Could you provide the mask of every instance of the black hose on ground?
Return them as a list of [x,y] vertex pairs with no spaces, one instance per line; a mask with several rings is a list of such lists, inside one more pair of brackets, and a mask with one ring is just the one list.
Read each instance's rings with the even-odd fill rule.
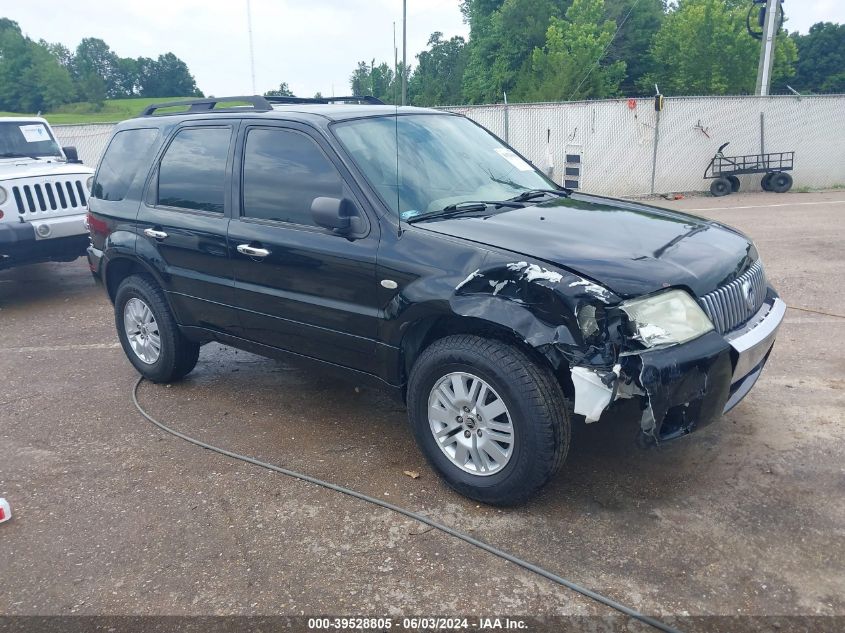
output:
[[142,375],[136,382],[132,391],[132,400],[138,411],[143,417],[163,431],[192,444],[225,456],[263,468],[355,498],[384,508],[431,527],[558,584],[666,633],[681,633],[679,630],[654,618],[645,615],[614,600],[555,574],[486,543],[419,514],[374,497],[301,473],[271,464],[212,445],[184,434],[163,424],[144,410],[138,399],[138,390],[144,379]]

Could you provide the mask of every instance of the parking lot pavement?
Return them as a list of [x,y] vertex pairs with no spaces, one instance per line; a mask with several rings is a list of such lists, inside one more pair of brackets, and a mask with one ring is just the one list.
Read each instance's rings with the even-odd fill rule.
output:
[[[819,312],[789,310],[769,365],[749,397],[719,422],[682,440],[646,452],[634,447],[635,427],[609,418],[577,432],[566,466],[538,498],[522,508],[502,510],[477,505],[448,490],[428,468],[407,431],[403,408],[374,391],[362,391],[326,376],[215,345],[204,346],[197,370],[179,385],[142,385],[140,398],[151,413],[187,433],[246,454],[318,476],[416,510],[651,614],[845,615],[845,309],[843,245],[845,241],[845,192],[741,195],[664,203],[737,226],[755,238],[770,278],[790,306]],[[606,609],[574,593],[388,511],[192,447],[150,426],[133,409],[129,392],[137,376],[116,343],[111,306],[81,261],[0,272],[0,496],[10,500],[15,518],[0,527],[0,614],[450,614],[503,615],[608,614]],[[406,469],[420,472],[418,480],[402,474]]]

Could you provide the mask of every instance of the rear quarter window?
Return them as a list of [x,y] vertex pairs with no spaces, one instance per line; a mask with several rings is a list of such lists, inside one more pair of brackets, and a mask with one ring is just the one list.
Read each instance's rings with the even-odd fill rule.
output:
[[123,130],[117,133],[112,139],[100,163],[92,190],[92,197],[103,200],[114,201],[123,200],[143,165],[147,164],[150,153],[158,136],[158,130],[153,128]]

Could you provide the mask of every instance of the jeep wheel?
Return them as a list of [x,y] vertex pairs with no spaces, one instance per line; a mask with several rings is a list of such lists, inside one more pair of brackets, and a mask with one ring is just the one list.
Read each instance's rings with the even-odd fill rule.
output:
[[115,321],[121,344],[129,360],[144,377],[154,382],[171,382],[186,376],[196,366],[200,345],[189,341],[181,334],[166,302],[163,292],[150,277],[139,275],[134,275],[125,279],[118,288],[115,300]]
[[559,385],[549,371],[533,362],[519,349],[499,341],[467,335],[458,335],[439,340],[424,351],[413,367],[408,385],[408,404],[409,418],[418,444],[428,460],[450,486],[465,496],[493,505],[511,505],[523,502],[552,478],[562,464],[568,450],[570,435],[570,422],[564,397]]

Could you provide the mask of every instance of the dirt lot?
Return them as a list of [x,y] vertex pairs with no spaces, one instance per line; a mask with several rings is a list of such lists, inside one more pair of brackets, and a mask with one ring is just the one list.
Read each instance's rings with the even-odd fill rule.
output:
[[[357,390],[334,379],[215,345],[204,347],[198,369],[182,384],[141,387],[141,399],[150,412],[187,433],[273,463],[285,465],[415,509],[652,615],[845,615],[845,225],[845,192],[809,194],[754,194],[663,203],[735,225],[755,238],[773,283],[791,307],[818,311],[789,310],[770,364],[750,396],[722,420],[684,440],[645,452],[633,446],[634,427],[607,419],[578,433],[564,469],[532,504],[506,512],[470,503],[441,484],[413,445],[402,408],[377,392]],[[0,493],[10,501],[15,519],[0,526],[0,615],[194,614],[523,615],[608,615],[608,609],[444,535],[379,508],[197,449],[155,429],[136,414],[129,392],[137,376],[116,343],[111,306],[82,261],[34,266],[0,273]],[[403,475],[404,469],[422,473],[417,480]]]

